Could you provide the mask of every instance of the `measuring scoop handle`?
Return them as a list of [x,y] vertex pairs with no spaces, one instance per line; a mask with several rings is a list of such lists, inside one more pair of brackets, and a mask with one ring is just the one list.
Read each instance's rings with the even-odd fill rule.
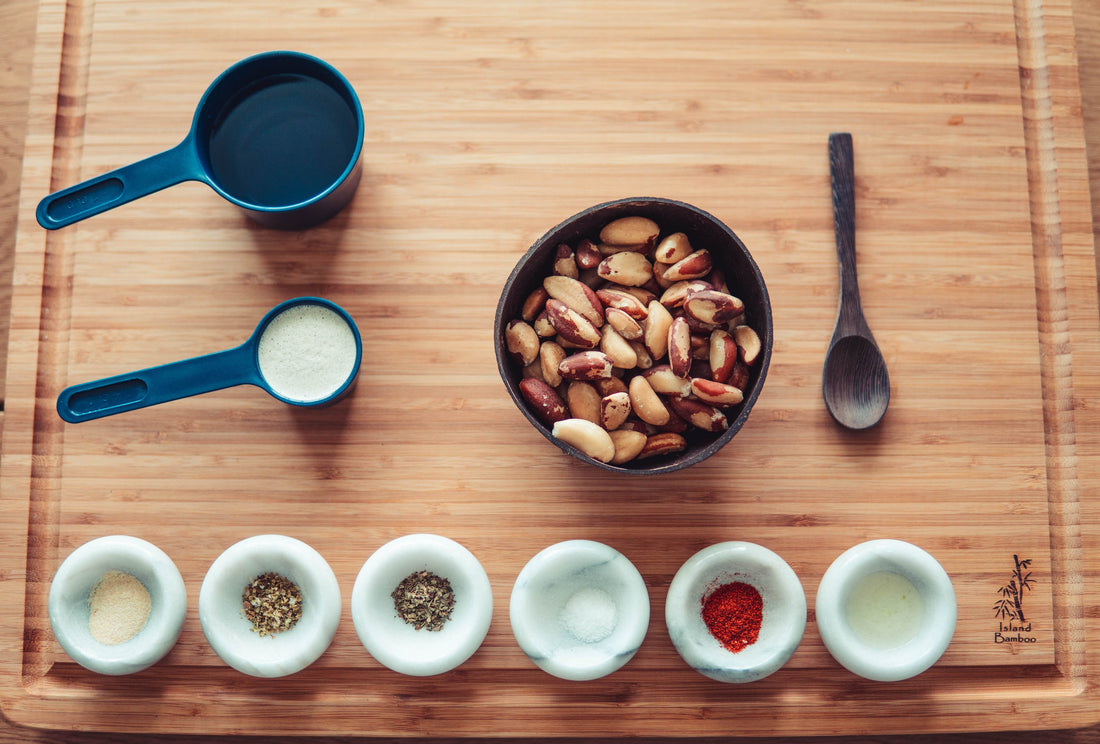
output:
[[57,410],[62,419],[70,423],[78,423],[242,384],[261,384],[250,343],[233,349],[68,387],[58,397]]
[[40,201],[36,211],[37,222],[46,229],[57,229],[109,210],[186,180],[205,180],[192,141],[187,139],[179,145],[166,151],[48,195]]

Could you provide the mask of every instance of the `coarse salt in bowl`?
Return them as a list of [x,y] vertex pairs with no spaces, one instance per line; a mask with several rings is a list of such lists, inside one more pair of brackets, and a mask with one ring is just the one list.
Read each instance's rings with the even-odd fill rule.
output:
[[[341,593],[335,574],[320,553],[299,539],[281,535],[259,535],[242,540],[226,549],[210,566],[202,584],[199,597],[199,619],[208,643],[223,661],[240,672],[257,677],[271,678],[289,675],[309,666],[325,652],[335,635],[341,612]],[[275,573],[296,585],[301,593],[301,617],[291,628],[276,633],[260,635],[242,609],[244,591],[253,580],[266,573]]]
[[[108,675],[123,675],[138,672],[154,664],[167,654],[179,638],[186,612],[186,589],[181,575],[174,563],[161,549],[142,539],[122,534],[97,538],[81,545],[62,562],[51,584],[48,603],[51,627],[61,646],[72,659],[89,670]],[[132,604],[132,597],[119,596],[112,607],[105,608],[110,614],[109,622],[131,626],[132,633],[110,639],[92,628],[92,591],[113,571],[137,580],[148,593],[148,606]],[[148,615],[142,626],[140,616],[147,611]]]
[[[450,671],[470,658],[481,645],[489,630],[493,608],[492,588],[487,574],[479,561],[467,548],[450,538],[431,534],[410,534],[395,539],[383,545],[366,560],[355,581],[351,601],[352,618],[358,637],[369,654],[386,667],[396,672],[412,676],[430,676]],[[454,601],[450,614],[437,630],[416,627],[399,616],[393,595],[398,586],[414,573],[424,571],[449,582]]]
[[650,599],[644,580],[634,565],[621,553],[608,545],[588,540],[569,540],[549,546],[534,556],[519,573],[512,590],[509,611],[513,633],[522,650],[539,668],[552,675],[566,680],[583,681],[603,677],[621,668],[637,653],[647,632],[650,615]]
[[[794,570],[777,554],[763,546],[741,541],[730,541],[709,546],[695,554],[682,565],[670,585],[665,604],[666,623],[670,637],[677,651],[686,663],[701,674],[720,682],[743,683],[759,680],[775,672],[787,662],[801,642],[807,621],[807,605],[804,590]],[[711,632],[703,618],[703,601],[720,586],[734,583],[745,583],[756,589],[762,600],[762,615],[757,640],[735,652],[725,648]]]

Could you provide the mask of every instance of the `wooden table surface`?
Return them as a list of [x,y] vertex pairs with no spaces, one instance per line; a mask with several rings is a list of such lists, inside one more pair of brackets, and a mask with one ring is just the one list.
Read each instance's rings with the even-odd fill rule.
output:
[[[26,120],[28,87],[37,5],[37,0],[1,0],[0,5],[0,25],[3,29],[0,45],[0,349],[7,347],[7,322],[10,299],[10,277]],[[1082,93],[1088,150],[1094,221],[1100,226],[1100,0],[1075,0]],[[865,742],[994,742],[1090,742],[1100,744],[1100,726],[1082,730],[958,735],[860,738]],[[194,737],[173,736],[157,737],[37,731],[16,727],[0,719],[0,744],[15,742],[195,742]],[[329,737],[313,739],[321,744],[348,740]],[[3,390],[5,368],[0,364],[0,390]],[[827,744],[841,739],[818,739]],[[3,420],[2,403],[0,399],[0,426]]]

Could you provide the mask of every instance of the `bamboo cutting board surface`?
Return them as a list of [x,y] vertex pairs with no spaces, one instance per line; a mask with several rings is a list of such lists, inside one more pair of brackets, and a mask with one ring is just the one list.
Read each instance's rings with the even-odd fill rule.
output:
[[[1096,697],[1100,350],[1094,253],[1069,3],[716,2],[615,4],[402,2],[273,8],[254,3],[42,2],[17,242],[0,485],[0,661],[4,715],[37,727],[143,732],[537,736],[841,734],[1068,727],[1100,720]],[[776,327],[772,371],[748,424],[722,452],[690,470],[649,479],[616,477],[569,460],[534,432],[508,399],[493,364],[491,320],[503,281],[525,248],[561,219],[601,201],[640,194],[684,199],[724,219],[750,247],[769,285]],[[201,185],[185,184],[50,235],[34,224],[33,207],[42,194],[175,145],[207,84],[232,61],[271,48],[295,48],[332,61],[358,89],[367,117],[364,179],[353,205],[327,225],[297,234],[259,229]],[[253,388],[238,388],[76,426],[63,426],[52,407],[64,385],[229,347],[243,340],[269,307],[296,294],[322,294],[349,309],[364,334],[364,363],[355,395],[332,410],[289,410]],[[274,531],[310,542],[334,566],[346,603],[334,644],[313,667],[286,679],[256,681],[225,667],[206,644],[197,620],[197,590],[210,563],[234,541]],[[866,683],[840,668],[825,651],[813,620],[813,595],[828,563],[852,544],[881,536],[909,540],[933,553],[955,580],[960,621],[950,649],[931,671],[900,684]],[[494,620],[483,648],[457,671],[427,680],[398,676],[375,662],[357,642],[346,601],[361,563],[385,541],[410,532],[437,532],[462,542],[481,559],[494,585]],[[663,627],[663,601],[673,574],[697,549],[730,538],[758,542],[780,553],[801,577],[811,609],[805,639],[787,666],[764,681],[731,688],[705,679],[680,662]],[[643,649],[624,669],[596,683],[566,683],[539,672],[519,651],[508,626],[508,593],[523,563],[548,544],[575,537],[606,541],[636,563],[650,590],[653,616]],[[54,569],[73,548],[97,536],[124,533],[152,540],[178,563],[190,595],[181,641],[162,663],[132,678],[100,678],[70,662],[51,635],[44,601]],[[864,307],[890,367],[894,395],[885,422],[871,433],[845,434],[830,421],[820,397],[820,366],[836,312],[837,283],[825,138],[843,129],[855,137],[859,268]],[[1025,598],[1032,642],[1006,642],[993,608],[1016,557],[1031,559],[1035,586]]]

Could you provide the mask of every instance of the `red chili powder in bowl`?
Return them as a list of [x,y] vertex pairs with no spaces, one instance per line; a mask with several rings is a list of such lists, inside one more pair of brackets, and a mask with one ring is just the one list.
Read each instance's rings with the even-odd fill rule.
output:
[[702,599],[701,616],[711,634],[725,648],[731,652],[736,653],[757,641],[762,622],[763,600],[755,586],[742,582],[731,582],[719,586]]

